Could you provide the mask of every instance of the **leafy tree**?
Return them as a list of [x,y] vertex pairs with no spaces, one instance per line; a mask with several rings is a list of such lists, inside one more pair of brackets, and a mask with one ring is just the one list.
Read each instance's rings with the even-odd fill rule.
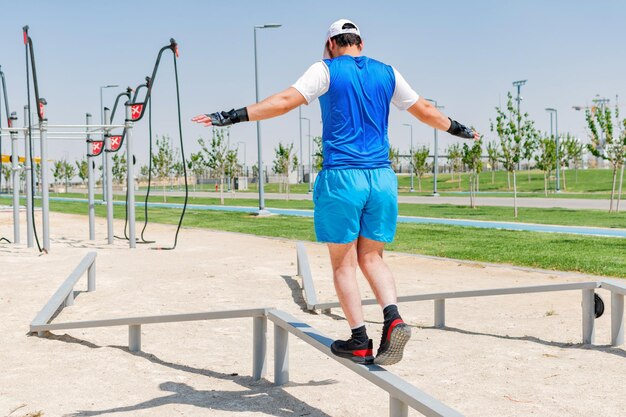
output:
[[126,159],[126,155],[124,154],[120,155],[119,152],[115,152],[112,157],[112,174],[113,178],[117,183],[121,185],[126,177],[127,168]]
[[389,159],[391,162],[392,168],[394,172],[397,172],[399,167],[400,153],[400,152],[399,148],[395,148],[392,146],[390,146],[389,151]]
[[528,135],[523,142],[521,159],[526,160],[527,162],[527,166],[528,182],[531,183],[531,162],[535,153],[538,148],[539,144],[540,136],[539,132],[534,128],[529,130]]
[[189,160],[187,162],[187,168],[191,171],[195,178],[194,184],[194,192],[196,189],[196,185],[199,179],[205,171],[206,167],[206,163],[203,157],[202,152],[191,153]]
[[53,166],[53,174],[55,186],[61,182],[65,175],[65,165],[64,160],[57,160],[59,161],[54,161]]
[[[240,175],[243,168],[238,159],[238,153],[236,149],[229,149],[226,154],[226,159],[225,172],[230,181],[234,181],[235,177]],[[234,188],[233,184],[229,184],[229,187]]]
[[140,175],[142,178],[143,179],[147,179],[149,175],[149,171],[150,169],[148,165],[142,165],[140,168]]
[[427,161],[430,152],[429,147],[425,146],[416,149],[412,156],[412,163],[416,174],[418,178],[418,191],[421,192],[422,188],[421,181],[424,174],[429,171],[429,167]]
[[323,142],[321,136],[313,137],[314,148],[313,163],[314,167],[317,172],[321,171],[323,167]]
[[[575,178],[577,183],[577,173],[578,167],[582,165],[582,156],[583,146],[578,138],[568,133],[563,141],[562,140],[564,152],[566,159],[568,168],[575,168]],[[566,189],[565,184],[565,176],[564,179],[564,189]]]
[[[586,119],[590,134],[591,143],[587,145],[587,149],[597,158],[601,158],[609,162],[612,169],[613,177],[609,212],[613,212],[613,206],[616,186],[617,172],[623,165],[626,158],[626,119],[619,121],[619,106],[615,107],[615,117],[608,106],[599,108],[595,111],[586,110]],[[619,197],[616,210],[619,211]],[[602,142],[601,133],[604,138],[604,143]],[[621,183],[619,193],[621,196]]]
[[283,175],[287,196],[287,200],[289,200],[289,173],[298,167],[298,161],[293,149],[294,145],[292,143],[288,145],[284,145],[280,141],[275,151],[275,158],[273,162],[273,172],[280,175]]
[[483,166],[482,157],[482,148],[481,140],[474,142],[471,147],[466,143],[463,144],[462,153],[462,163],[466,166],[469,171],[470,197],[470,204],[471,208],[476,208],[476,193],[478,186],[479,175],[482,171]]
[[171,173],[174,159],[174,153],[169,136],[162,135],[160,139],[157,135],[156,142],[157,152],[152,154],[152,169],[153,173],[162,184],[164,202],[166,202],[166,191],[167,181]]
[[[451,180],[454,181],[454,176],[455,172],[461,172],[463,164],[462,159],[463,155],[461,145],[460,143],[456,143],[449,146],[446,151],[448,158],[448,163],[450,167],[451,173]],[[459,174],[459,191],[461,188],[461,177]]]
[[76,166],[77,170],[77,174],[79,177],[83,185],[88,178],[88,164],[87,157],[84,157],[80,160],[75,161]]
[[535,158],[537,168],[544,172],[544,195],[547,196],[548,192],[548,182],[553,170],[556,168],[557,161],[556,160],[556,143],[552,136],[546,134],[541,137],[538,142],[538,151]]
[[518,215],[517,200],[517,191],[516,170],[523,154],[525,142],[537,136],[534,126],[534,122],[529,118],[528,113],[520,114],[513,104],[512,94],[509,91],[506,110],[496,107],[496,121],[491,123],[491,130],[497,133],[500,143],[500,160],[509,175],[513,175],[514,209],[514,216],[516,219]]
[[12,172],[12,168],[11,164],[3,164],[2,167],[2,175],[5,181],[7,191],[9,190],[9,186],[11,183]]
[[69,182],[76,174],[76,167],[67,161],[64,160],[64,174],[63,178],[65,181],[66,186],[66,190],[69,190]]
[[[498,143],[494,141],[487,143],[487,148],[486,146],[488,161],[488,165],[490,166],[492,175],[492,179],[491,183],[495,185],[495,172],[497,169],[497,165],[499,160],[499,156]],[[509,184],[509,191],[510,189],[510,182]]]
[[224,203],[224,199],[223,192],[227,161],[227,147],[224,138],[224,133],[223,129],[215,129],[214,127],[212,134],[211,142],[207,145],[203,138],[198,139],[198,143],[200,144],[204,159],[206,161],[207,167],[211,169],[211,175],[215,178],[219,178],[220,182],[220,199],[222,206]]

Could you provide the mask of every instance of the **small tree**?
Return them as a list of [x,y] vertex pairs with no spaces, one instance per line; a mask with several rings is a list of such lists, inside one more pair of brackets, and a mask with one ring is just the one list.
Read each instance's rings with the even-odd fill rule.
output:
[[[235,177],[240,175],[242,170],[242,166],[239,162],[238,157],[238,153],[236,149],[232,149],[227,151],[226,156],[226,160],[225,173],[232,183]],[[233,183],[228,186],[234,189]]]
[[126,177],[127,168],[126,159],[126,155],[124,154],[120,155],[119,152],[115,152],[112,157],[112,172],[113,178],[117,183],[121,185]]
[[162,135],[160,139],[157,135],[156,144],[157,152],[152,155],[152,172],[162,184],[163,196],[164,202],[166,202],[166,191],[167,181],[171,172],[174,159],[174,153],[169,136]]
[[482,158],[482,146],[481,141],[475,141],[471,147],[466,143],[463,144],[462,157],[462,161],[469,171],[470,204],[471,208],[476,208],[476,193],[478,189],[478,183],[479,175],[482,171],[483,165]]
[[204,159],[214,178],[219,178],[220,182],[220,201],[223,206],[224,202],[224,197],[223,193],[224,183],[227,161],[227,147],[224,138],[224,133],[223,129],[213,129],[212,138],[210,143],[208,146],[201,137],[198,141],[202,150]]
[[546,134],[539,139],[538,144],[538,151],[535,158],[537,168],[543,171],[544,175],[544,195],[548,196],[548,180],[556,166],[556,143],[552,136]]
[[313,138],[314,147],[313,164],[317,172],[321,171],[323,167],[323,142],[321,136],[317,136]]
[[76,174],[76,169],[75,165],[72,164],[67,161],[63,160],[64,164],[65,165],[63,174],[63,179],[65,180],[66,188],[66,192],[69,191],[69,182]]
[[[591,143],[587,145],[588,150],[596,157],[609,161],[612,168],[612,185],[609,212],[613,212],[613,207],[617,176],[617,172],[622,166],[626,157],[626,119],[619,121],[619,107],[615,106],[615,118],[609,107],[600,108],[593,112],[588,109],[586,111],[586,118],[590,133]],[[600,134],[602,132],[604,139],[604,144],[601,139]],[[615,211],[619,211],[619,197],[618,203]],[[621,186],[618,194],[621,194]]]
[[[568,133],[563,141],[563,146],[564,152],[566,159],[568,168],[574,168],[575,172],[575,180],[577,184],[577,175],[578,167],[582,165],[582,156],[583,146],[578,138]],[[565,188],[565,179],[564,181],[564,190]]]
[[398,172],[399,166],[400,156],[400,152],[399,148],[395,148],[391,146],[389,148],[389,160],[391,161],[391,165],[394,172]]
[[297,157],[295,155],[293,151],[294,144],[284,145],[280,141],[275,151],[275,159],[273,162],[273,172],[283,176],[285,184],[287,196],[287,202],[289,199],[289,174],[293,169],[297,169],[298,165]]
[[[488,163],[490,167],[492,175],[492,179],[491,183],[495,185],[495,172],[497,168],[499,157],[498,143],[494,141],[488,142],[486,147],[487,153]],[[510,189],[510,182],[509,184],[509,191]]]
[[84,184],[88,177],[88,162],[86,157],[84,157],[80,160],[75,161],[76,166],[77,170],[77,174],[83,184]]
[[539,145],[540,136],[537,130],[533,128],[528,131],[528,135],[523,142],[522,151],[522,156],[521,158],[527,161],[527,166],[528,182],[531,183],[531,161]]
[[461,190],[461,177],[460,173],[462,170],[463,164],[462,160],[463,156],[461,145],[460,143],[456,143],[449,146],[446,151],[451,172],[451,180],[454,181],[454,176],[455,172],[459,172],[459,180],[458,178],[459,186],[459,190]]
[[[497,115],[495,124],[491,123],[491,130],[496,132],[500,141],[501,150],[500,153],[500,161],[507,171],[507,175],[513,175],[514,208],[514,216],[516,219],[518,215],[517,202],[517,192],[516,171],[522,155],[525,141],[530,137],[536,137],[534,126],[527,113],[522,116],[513,105],[513,100],[512,95],[509,91],[508,96],[506,112],[496,106]],[[518,123],[520,127],[518,130]]]
[[61,181],[65,176],[65,161],[63,160],[59,160],[54,162],[53,167],[53,174],[55,186],[61,182]]
[[422,190],[422,186],[421,181],[424,174],[429,171],[427,160],[429,156],[430,151],[427,146],[423,146],[414,151],[412,158],[412,162],[416,174],[418,179],[418,191],[421,192]]
[[12,166],[9,164],[3,164],[2,167],[2,175],[5,181],[5,188],[8,192],[9,186],[11,182],[12,172]]
[[194,185],[194,191],[196,191],[196,185],[199,179],[205,171],[206,167],[206,163],[204,160],[202,152],[199,151],[191,154],[189,159],[187,163],[187,168],[191,171],[195,178]]

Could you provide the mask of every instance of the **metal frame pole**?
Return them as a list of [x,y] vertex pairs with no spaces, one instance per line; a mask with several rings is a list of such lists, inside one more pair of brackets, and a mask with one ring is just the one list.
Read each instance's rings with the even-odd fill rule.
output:
[[[41,160],[40,164],[41,170],[41,176],[40,180],[42,193],[41,198],[42,214],[43,244],[42,246],[44,251],[49,253],[50,249],[49,215],[49,193],[48,172],[48,168],[47,153],[48,155],[47,136],[48,122],[47,118],[43,118],[39,123],[40,133],[40,153]],[[44,108],[39,111],[45,115],[45,101],[41,99],[39,106]]]
[[[86,155],[88,170],[88,206],[89,228],[89,240],[95,240],[95,217],[94,180],[94,159],[88,155],[92,153],[92,143],[90,142],[91,136],[88,132],[86,146],[87,150]],[[90,113],[86,113],[86,125],[89,126],[91,123],[92,116]],[[85,131],[89,132],[89,128],[88,126]]]
[[[112,173],[112,162],[110,149],[111,147],[110,137],[108,135],[108,129],[105,129],[104,146],[103,157],[105,164],[105,171],[104,180],[106,187],[108,197],[106,200],[107,226],[107,238],[108,244],[114,244],[113,211],[113,196]],[[104,116],[105,120],[104,124],[110,124],[110,111],[108,108],[104,108]]]
[[125,123],[126,127],[126,139],[127,179],[127,193],[128,197],[126,207],[128,216],[129,232],[129,248],[136,248],[135,217],[135,198],[134,175],[134,159],[132,137],[132,131],[133,123],[131,117],[131,104],[129,100],[125,105],[126,113],[126,119]]
[[299,176],[298,181],[299,183],[304,181],[304,166],[303,162],[302,145],[302,114],[301,110],[302,106],[298,106],[299,112],[299,142],[300,158],[299,162],[301,167],[302,167],[301,174],[299,169],[298,176]]
[[[258,179],[259,201],[259,210],[256,215],[266,215],[270,214],[268,210],[265,209],[264,188],[264,174],[262,156],[261,128],[260,121],[256,121],[258,156]],[[255,73],[255,94],[256,102],[259,103],[259,93],[258,70],[257,36],[257,29],[274,28],[282,26],[278,24],[267,24],[263,25],[254,25],[254,51]]]
[[[30,164],[31,156],[31,143],[28,130],[24,130],[25,144],[25,159],[24,163],[25,177],[26,210],[27,228],[27,247],[30,248],[34,247],[34,230],[33,207],[33,197],[31,184],[32,168]],[[24,105],[24,125],[27,129],[29,107]]]
[[[20,191],[19,182],[20,177],[18,163],[19,158],[18,151],[18,135],[17,131],[10,131],[11,145],[11,158],[12,170],[13,204],[14,240],[15,245],[20,243],[20,229],[19,210],[20,204],[19,195]],[[11,125],[14,127],[17,121],[17,116],[15,112],[10,115]]]
[[313,189],[312,185],[313,183],[313,175],[312,154],[312,139],[310,131],[310,119],[307,119],[308,123],[308,130],[309,152],[309,164],[310,168],[309,179],[309,187],[308,194],[312,193]]
[[556,193],[560,193],[560,157],[559,148],[560,144],[558,132],[558,112],[555,108],[554,110],[555,116],[555,129],[556,151],[556,158],[557,162],[556,171]]

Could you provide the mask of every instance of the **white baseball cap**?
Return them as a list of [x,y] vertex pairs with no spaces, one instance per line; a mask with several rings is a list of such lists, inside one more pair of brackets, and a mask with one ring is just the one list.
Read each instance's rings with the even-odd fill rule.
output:
[[[347,19],[339,19],[331,24],[328,30],[326,35],[326,39],[325,43],[330,39],[338,35],[351,33],[360,36],[360,32],[357,25],[351,21]],[[323,56],[326,60],[330,58],[325,44]],[[350,27],[344,27],[348,25]]]

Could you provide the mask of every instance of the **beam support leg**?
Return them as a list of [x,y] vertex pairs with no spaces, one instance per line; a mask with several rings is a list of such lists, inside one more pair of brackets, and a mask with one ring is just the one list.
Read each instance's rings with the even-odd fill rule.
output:
[[289,363],[288,340],[289,332],[275,324],[274,327],[274,376],[276,385],[283,385],[289,382]]
[[266,375],[266,360],[267,342],[266,338],[267,334],[267,318],[263,315],[262,317],[253,317],[253,380],[259,380]]

